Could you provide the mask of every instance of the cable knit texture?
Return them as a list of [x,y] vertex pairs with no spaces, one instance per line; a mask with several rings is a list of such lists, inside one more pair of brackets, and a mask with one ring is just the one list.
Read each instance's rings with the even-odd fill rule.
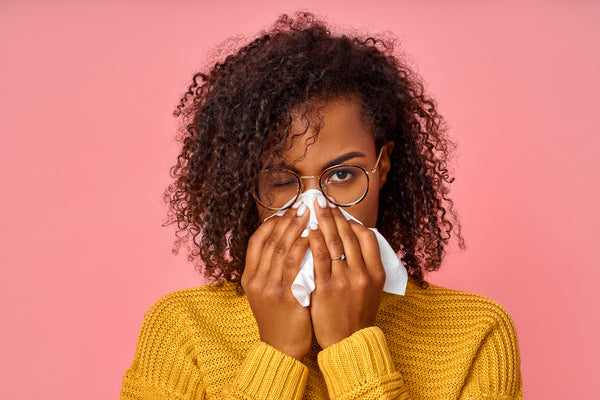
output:
[[499,304],[485,297],[432,285],[423,290],[409,280],[405,297],[384,293],[375,326],[363,329],[324,350],[320,349],[315,339],[307,357],[301,362],[260,341],[257,325],[245,296],[237,293],[235,283],[223,283],[181,290],[168,294],[154,304],[145,315],[132,365],[125,374],[121,391],[121,400],[146,399],[166,400],[211,399],[288,399],[292,400],[309,399],[463,399],[510,400],[522,398],[519,349],[514,325],[509,315]]

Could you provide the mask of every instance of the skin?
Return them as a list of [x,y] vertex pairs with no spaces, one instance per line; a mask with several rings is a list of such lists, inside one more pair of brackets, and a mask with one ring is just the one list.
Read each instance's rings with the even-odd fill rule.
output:
[[[319,226],[310,230],[307,238],[300,236],[308,220],[308,211],[299,217],[297,209],[289,208],[284,216],[271,218],[262,224],[249,240],[245,268],[241,282],[258,325],[261,340],[299,360],[303,360],[310,348],[313,334],[323,349],[374,323],[381,300],[385,276],[375,235],[366,227],[374,227],[377,219],[379,194],[390,168],[390,154],[393,146],[392,142],[386,144],[377,170],[371,175],[368,193],[361,202],[345,209],[366,226],[345,219],[338,207],[320,206],[315,201],[315,209]],[[357,153],[342,163],[359,165],[370,171],[375,166],[378,154],[370,128],[362,123],[358,101],[351,99],[330,99],[320,110],[322,126],[313,144],[311,130],[292,142],[292,147],[284,154],[280,165],[303,175],[317,175],[334,161],[351,153]],[[313,253],[316,289],[311,296],[311,306],[303,308],[291,293],[291,285],[299,270],[302,258],[309,244]],[[317,180],[309,178],[303,180],[304,190],[319,189]],[[305,125],[295,118],[291,133],[301,133]],[[274,213],[257,205],[262,220]],[[346,259],[330,261],[344,252]]]

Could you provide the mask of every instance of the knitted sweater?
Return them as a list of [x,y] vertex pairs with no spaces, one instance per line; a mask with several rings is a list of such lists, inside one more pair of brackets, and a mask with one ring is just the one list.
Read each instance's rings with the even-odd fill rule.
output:
[[384,293],[375,326],[363,329],[324,350],[320,349],[314,338],[312,347],[305,359],[301,362],[260,341],[257,325],[245,296],[237,293],[234,283],[216,284],[181,290],[168,294],[154,304],[145,315],[133,362],[124,377],[121,392],[121,400],[136,399],[370,399],[522,399],[520,360],[516,332],[511,318],[499,304],[483,296],[443,288],[432,284],[426,289],[421,289],[409,278],[405,297]]

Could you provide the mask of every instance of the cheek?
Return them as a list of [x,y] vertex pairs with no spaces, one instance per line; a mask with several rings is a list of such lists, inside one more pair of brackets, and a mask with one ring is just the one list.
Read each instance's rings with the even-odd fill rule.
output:
[[347,209],[349,213],[360,221],[366,226],[370,228],[375,228],[376,224],[378,212],[379,194],[379,188],[371,186],[367,195],[361,202],[354,206]]

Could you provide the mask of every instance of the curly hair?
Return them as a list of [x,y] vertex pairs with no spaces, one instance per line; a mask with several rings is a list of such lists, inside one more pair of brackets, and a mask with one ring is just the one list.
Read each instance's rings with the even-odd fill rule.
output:
[[281,15],[269,30],[213,66],[210,71],[196,73],[191,84],[173,113],[182,121],[178,139],[183,145],[176,164],[169,170],[175,181],[165,190],[164,199],[170,206],[166,225],[177,223],[174,253],[192,237],[188,257],[206,277],[218,281],[239,281],[243,272],[248,239],[260,224],[257,207],[251,194],[252,183],[262,168],[261,155],[266,151],[284,151],[291,128],[293,111],[299,109],[310,110],[315,101],[348,95],[359,98],[362,114],[372,128],[377,149],[393,139],[395,145],[391,155],[392,168],[381,191],[377,228],[399,254],[411,277],[423,288],[427,287],[423,272],[439,269],[453,230],[461,248],[465,249],[457,214],[453,210],[453,203],[447,196],[452,180],[447,165],[451,146],[456,146],[446,136],[445,124],[432,99],[426,96],[420,78],[394,54],[394,41],[375,38],[332,34],[326,24],[304,11],[291,16]]

